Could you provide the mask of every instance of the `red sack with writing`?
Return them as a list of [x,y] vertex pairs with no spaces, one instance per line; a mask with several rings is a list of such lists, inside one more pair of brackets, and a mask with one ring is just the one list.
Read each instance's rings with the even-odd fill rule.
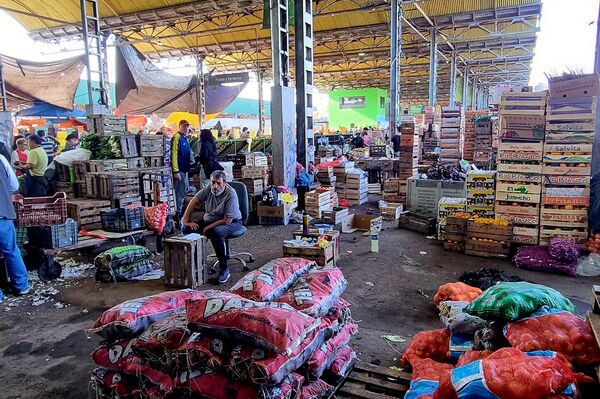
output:
[[346,281],[341,270],[336,267],[321,268],[312,269],[306,274],[302,276],[283,294],[277,300],[277,302],[283,302],[288,304],[297,310],[315,317],[321,317],[327,315],[336,304],[347,285]]
[[446,363],[450,362],[449,343],[450,345],[450,331],[446,329],[434,330],[422,331],[416,334],[410,342],[405,350],[401,359],[401,365],[405,368],[412,364],[415,358],[421,358],[419,359],[429,358],[438,362]]
[[328,369],[328,373],[333,376],[339,381],[340,379],[345,378],[351,367],[353,363],[356,358],[356,354],[350,346],[346,345],[337,352],[333,360],[333,361]]
[[320,378],[326,368],[330,366],[339,350],[343,347],[348,344],[353,335],[357,334],[358,328],[357,324],[349,323],[341,329],[342,330],[324,343],[317,349],[314,352],[306,364],[308,374],[310,381],[315,381]]
[[159,388],[161,392],[168,393],[174,389],[174,379],[169,374],[146,365],[137,357],[127,359],[123,372],[138,376]]
[[168,364],[172,354],[188,340],[192,333],[188,327],[184,311],[170,316],[149,326],[137,339],[133,345],[133,350],[136,355],[153,363],[160,364]]
[[287,289],[293,285],[295,281],[311,267],[316,265],[314,261],[301,258],[287,257],[272,260],[267,263],[258,269],[250,272],[237,282],[229,291],[245,298],[256,301],[272,301],[284,293]]
[[103,390],[107,390],[111,392],[112,396],[126,397],[133,393],[136,387],[136,378],[134,377],[115,370],[111,370],[101,367],[93,370],[92,373],[94,382],[99,385]]
[[229,346],[223,339],[216,337],[212,337],[200,332],[193,332],[190,336],[182,345],[173,352],[178,368],[185,370],[192,370],[200,368],[208,368],[215,371],[221,370],[223,368],[228,355],[231,350]]
[[218,336],[248,344],[256,347],[283,354],[290,354],[299,346],[307,335],[320,324],[319,320],[295,310],[285,303],[269,302],[256,302],[246,299],[234,294],[220,291],[205,291],[205,297],[200,299],[188,301],[186,308],[187,320],[194,328],[206,331],[213,336]]
[[318,380],[311,383],[307,385],[302,386],[300,395],[298,399],[318,399],[328,397],[331,392],[333,391],[334,387],[328,384],[319,378]]
[[135,357],[132,349],[136,340],[135,338],[130,340],[123,340],[108,344],[102,345],[93,351],[91,355],[94,362],[98,365],[105,368],[113,370],[123,370],[128,359]]
[[185,307],[185,301],[191,299],[198,299],[203,297],[203,292],[186,289],[184,290],[164,292],[159,294],[130,300],[117,305],[106,311],[97,319],[93,326],[92,330],[103,338],[109,340],[127,339],[138,335],[154,322],[161,320],[175,313],[182,311]]

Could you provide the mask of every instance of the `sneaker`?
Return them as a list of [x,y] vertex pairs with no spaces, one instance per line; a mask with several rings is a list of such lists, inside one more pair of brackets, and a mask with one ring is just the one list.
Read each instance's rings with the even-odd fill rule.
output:
[[17,291],[17,295],[19,296],[23,296],[29,294],[32,286],[31,287],[31,283],[26,289],[19,291]]
[[231,276],[229,270],[227,269],[223,270],[225,271],[220,271],[217,279],[219,284],[223,284],[227,282]]

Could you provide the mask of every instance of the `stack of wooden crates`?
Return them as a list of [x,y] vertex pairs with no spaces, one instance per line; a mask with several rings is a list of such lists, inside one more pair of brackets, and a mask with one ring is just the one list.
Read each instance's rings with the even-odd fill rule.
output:
[[482,170],[480,171],[471,171],[467,173],[466,187],[467,193],[467,205],[466,210],[473,215],[492,218],[495,217],[494,207],[495,205],[495,179],[496,171],[490,171]]
[[419,139],[417,126],[414,122],[402,122],[401,127],[400,156],[399,168],[398,172],[399,182],[398,194],[400,198],[399,203],[406,204],[407,186],[407,179],[418,173]]
[[464,134],[463,159],[473,163],[475,158],[476,138],[476,123],[474,117],[488,113],[488,110],[467,110],[465,113]]
[[548,101],[546,124],[546,143],[544,147],[543,166],[543,180],[540,243],[545,245],[551,237],[560,236],[571,238],[583,247],[588,236],[588,210],[590,203],[590,184],[592,151],[595,134],[595,114],[599,84],[597,75],[591,74],[549,83],[550,95]]
[[442,122],[440,138],[440,144],[441,150],[440,161],[447,163],[455,163],[461,160],[462,155],[464,136],[464,114],[461,107],[449,107],[442,107]]
[[[496,205],[495,210],[496,216],[509,221],[513,224],[512,242],[519,243],[537,245],[539,240],[540,207],[541,199],[541,183],[545,113],[547,92],[533,93],[507,93],[503,94],[500,107],[500,116],[502,131],[498,147],[496,185]],[[540,135],[540,122],[542,122]]]

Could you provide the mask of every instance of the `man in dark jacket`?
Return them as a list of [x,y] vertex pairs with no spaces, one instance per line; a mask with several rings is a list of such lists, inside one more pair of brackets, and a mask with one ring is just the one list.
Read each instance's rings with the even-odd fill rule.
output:
[[[16,241],[16,234],[13,221],[16,217],[15,211],[12,202],[11,194],[19,190],[19,184],[16,176],[8,161],[2,156],[0,156],[0,254],[2,254],[6,265],[6,269],[14,288],[15,292],[19,295],[26,295],[30,289],[30,285],[26,268]],[[0,303],[4,295],[0,289]]]
[[400,152],[400,146],[401,140],[400,131],[400,127],[398,127],[398,129],[395,135],[391,138],[391,142],[393,147],[394,156],[399,158]]
[[174,182],[174,188],[176,200],[176,205],[178,216],[182,216],[183,207],[185,196],[189,187],[189,180],[188,173],[193,162],[193,157],[187,137],[190,124],[185,120],[181,120],[179,124],[179,128],[171,140],[171,166]]

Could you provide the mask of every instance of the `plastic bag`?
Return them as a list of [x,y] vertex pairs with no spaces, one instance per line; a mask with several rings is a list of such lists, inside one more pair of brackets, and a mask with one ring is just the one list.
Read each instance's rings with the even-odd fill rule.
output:
[[159,268],[158,264],[149,259],[142,259],[132,263],[120,266],[110,269],[106,269],[100,268],[96,270],[95,277],[97,281],[106,283],[128,281],[148,273]]
[[126,245],[128,246],[117,247],[109,249],[96,256],[94,260],[94,263],[97,268],[104,269],[109,269],[130,264],[140,260],[152,258],[152,253],[147,248],[137,245]]
[[587,365],[600,362],[600,350],[590,326],[586,321],[568,312],[543,307],[537,312],[528,317],[506,325],[504,329],[504,334],[512,346],[525,352],[541,350],[550,350],[560,353],[573,363],[580,365]]
[[569,263],[576,262],[580,255],[580,250],[578,246],[574,240],[561,237],[551,237],[548,243],[548,251],[551,256],[555,259],[560,261]]
[[570,276],[575,276],[577,263],[576,260],[567,262],[555,259],[548,251],[548,248],[543,246],[521,246],[518,249],[513,261],[518,268],[530,270],[564,274]]
[[515,282],[522,281],[522,279],[515,275],[509,275],[497,269],[489,268],[482,268],[475,272],[465,272],[460,275],[460,281],[474,287],[477,287],[484,291],[500,282]]
[[574,305],[560,293],[552,288],[541,285],[524,282],[502,282],[485,291],[482,295],[470,303],[464,310],[468,313],[482,318],[488,320],[498,320],[515,321],[534,312],[538,309],[545,305],[550,307],[567,311],[573,313],[575,309]]
[[600,276],[600,254],[596,253],[591,253],[586,257],[581,257],[577,265],[577,275],[582,276]]
[[140,334],[149,326],[153,323],[164,319],[175,313],[181,312],[185,307],[185,300],[204,298],[203,292],[189,289],[166,292],[150,296],[130,300],[117,305],[106,311],[96,320],[91,331],[96,333],[105,339],[112,341],[122,339],[130,338]]
[[297,310],[315,317],[321,317],[327,315],[337,302],[348,284],[340,269],[336,267],[329,267],[327,268],[310,270],[306,275],[299,278],[293,285],[293,286],[277,299],[277,302],[282,302],[288,304]]
[[439,315],[440,319],[445,326],[453,332],[461,334],[468,334],[473,335],[478,330],[489,326],[489,322],[476,316],[471,315],[463,311],[464,309],[469,303],[464,301],[442,301],[439,305]]
[[446,329],[434,330],[422,331],[416,334],[410,342],[404,352],[400,362],[402,367],[406,368],[410,365],[417,359],[423,359],[428,358],[438,362],[447,363],[450,361],[449,345],[450,339],[450,331]]
[[482,290],[478,288],[470,286],[461,282],[455,282],[453,283],[448,283],[440,286],[433,300],[437,307],[441,301],[461,301],[470,302],[482,294]]
[[213,335],[242,342],[252,346],[283,354],[290,354],[299,346],[307,335],[320,324],[321,320],[297,311],[285,303],[271,302],[255,302],[231,293],[213,290],[204,292],[205,296],[197,300],[188,301],[186,305],[186,313],[189,324],[195,329],[204,330]]
[[571,366],[564,358],[547,356],[536,354],[529,356],[514,348],[503,348],[484,359],[475,361],[454,369],[440,380],[440,384],[433,397],[437,399],[449,399],[453,398],[464,399],[543,399],[554,397],[560,392],[563,397],[577,397],[576,384],[580,377],[573,372]]
[[269,262],[258,269],[247,274],[234,285],[229,291],[242,297],[256,301],[272,301],[281,295],[294,284],[296,280],[310,268],[315,265],[316,262],[301,258],[288,257],[275,259]]

